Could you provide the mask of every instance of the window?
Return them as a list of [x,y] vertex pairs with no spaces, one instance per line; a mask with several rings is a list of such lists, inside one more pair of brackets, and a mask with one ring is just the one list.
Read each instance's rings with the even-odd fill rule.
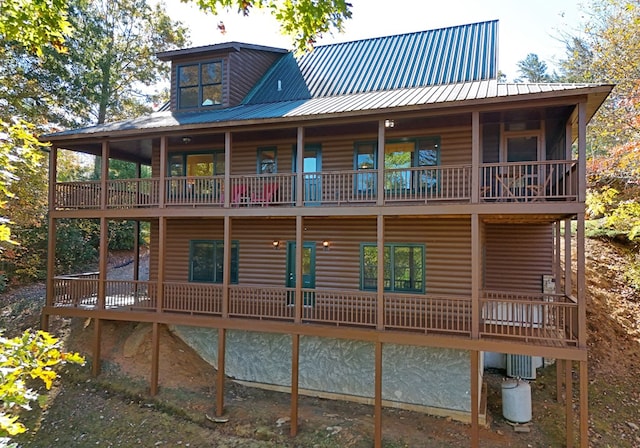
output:
[[[192,240],[190,243],[190,258],[189,281],[194,282],[222,283],[223,279],[224,265],[224,255],[223,257],[224,245],[222,240]],[[238,242],[233,240],[231,250],[231,283],[238,284]]]
[[[393,191],[435,189],[439,184],[439,171],[436,167],[440,164],[440,137],[434,136],[407,140],[386,142],[384,159],[385,177],[385,189]],[[355,144],[355,157],[354,164],[356,170],[361,171],[378,168],[377,157],[377,142],[365,142]],[[376,176],[371,173],[358,173],[357,182],[358,191],[374,190]],[[418,167],[426,167],[421,170],[412,169]]]
[[268,148],[258,148],[257,153],[257,170],[258,174],[270,174],[277,173],[277,151],[275,147],[270,147]]
[[222,104],[222,61],[216,61],[214,62],[200,63],[178,66],[177,70],[178,98],[178,108],[181,109],[204,107],[218,106]]
[[187,176],[192,177],[201,176],[224,175],[224,152],[211,152],[209,153],[185,153],[175,154],[170,156],[168,166],[169,171],[168,176]]
[[[425,272],[424,245],[416,244],[385,244],[384,251],[384,291],[424,293]],[[361,248],[361,289],[377,291],[377,246],[373,243],[362,243]]]

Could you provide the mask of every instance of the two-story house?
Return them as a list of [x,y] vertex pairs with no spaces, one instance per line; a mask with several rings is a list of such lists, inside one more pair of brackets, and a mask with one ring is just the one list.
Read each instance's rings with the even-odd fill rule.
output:
[[[497,82],[497,20],[481,23],[323,46],[300,56],[281,49],[234,42],[161,53],[157,57],[171,63],[171,102],[167,110],[129,120],[55,133],[43,138],[53,143],[50,156],[49,272],[44,316],[57,315],[95,318],[93,359],[100,360],[101,321],[116,320],[152,323],[154,345],[150,386],[154,394],[158,383],[158,325],[169,324],[218,368],[216,412],[224,413],[224,376],[291,392],[291,435],[296,435],[299,393],[373,402],[376,444],[381,445],[383,406],[401,406],[453,417],[471,422],[471,446],[478,446],[484,352],[550,357],[558,360],[558,396],[566,390],[567,446],[573,444],[573,371],[577,366],[580,446],[587,447],[587,362],[584,252],[586,126],[612,88],[597,84],[502,84]],[[151,223],[149,279],[109,280],[106,275],[108,226],[112,219]],[[98,219],[101,225],[99,275],[60,275],[55,270],[56,224],[60,219]],[[58,148],[101,156],[102,177],[96,182],[59,182],[55,175]],[[126,160],[151,167],[151,178],[109,179],[108,160]],[[577,258],[572,262],[570,227],[576,224]]]

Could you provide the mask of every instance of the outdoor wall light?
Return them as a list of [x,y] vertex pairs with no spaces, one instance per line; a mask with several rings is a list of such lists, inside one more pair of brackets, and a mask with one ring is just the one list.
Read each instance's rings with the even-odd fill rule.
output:
[[273,240],[272,244],[274,249],[278,250],[280,246],[280,242],[277,240]]
[[183,137],[182,138],[182,143],[184,144],[188,144],[192,141],[191,137],[185,136]]
[[388,119],[384,121],[385,127],[386,128],[394,128],[395,124],[395,121],[393,120]]
[[328,252],[330,244],[328,240],[323,240],[322,243],[323,249]]

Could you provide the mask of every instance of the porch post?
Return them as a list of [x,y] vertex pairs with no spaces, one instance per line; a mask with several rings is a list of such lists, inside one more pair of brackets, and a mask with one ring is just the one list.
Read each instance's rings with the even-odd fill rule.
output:
[[588,381],[588,368],[587,361],[579,361],[579,394],[580,400],[579,404],[580,414],[580,448],[588,448]]
[[574,437],[573,420],[573,408],[572,371],[572,361],[568,360],[565,360],[565,404],[566,448],[573,448]]
[[94,321],[93,349],[92,375],[95,377],[99,375],[101,370],[101,340],[102,324],[102,320],[97,317]]
[[382,359],[383,353],[381,341],[375,341],[375,368],[374,391],[374,448],[382,448],[382,379],[383,375],[382,366]]
[[563,385],[564,377],[564,364],[563,360],[557,359],[556,362],[556,400],[559,404],[563,402],[563,395],[562,395],[564,384]]
[[165,256],[166,234],[166,217],[159,217],[158,248],[158,261],[157,284],[157,289],[156,312],[162,312],[164,300],[164,289],[165,267]]
[[295,201],[296,207],[302,207],[303,203],[304,194],[303,190],[304,166],[304,127],[298,127],[297,130],[296,159],[296,165],[295,170],[296,176],[295,180],[296,190],[296,199]]
[[562,259],[561,254],[561,245],[562,241],[561,228],[561,223],[559,220],[554,222],[554,249],[553,272],[555,283],[555,293],[560,293],[561,291],[560,279],[562,275],[561,264]]
[[479,338],[480,322],[480,301],[481,277],[482,269],[481,252],[480,217],[476,212],[471,215],[471,330],[471,336],[474,340]]
[[158,174],[159,184],[158,193],[159,191],[158,206],[160,208],[164,208],[166,200],[166,186],[167,166],[168,136],[160,136],[160,171]]
[[107,262],[108,264],[108,223],[107,218],[103,216],[100,219],[99,253],[99,278],[98,287],[97,308],[101,310],[105,308],[106,300]]
[[379,120],[378,125],[377,157],[377,186],[376,191],[377,195],[376,204],[378,206],[384,205],[384,174],[385,152],[385,120]]
[[572,250],[571,237],[571,224],[572,222],[570,218],[564,219],[564,257],[565,261],[564,272],[564,294],[567,296],[572,296],[572,259],[571,254]]
[[384,330],[385,326],[384,315],[384,216],[380,213],[377,217],[377,302],[376,321],[378,330]]
[[578,346],[582,348],[587,348],[587,334],[586,329],[587,325],[586,318],[586,288],[585,265],[585,230],[584,228],[585,216],[584,212],[577,215],[577,225],[576,244],[577,254],[576,271],[578,315]]
[[302,271],[304,236],[303,238],[304,220],[302,216],[298,215],[296,218],[296,240],[295,263],[295,293],[294,316],[294,323],[300,323],[302,319],[303,301],[303,284]]
[[479,203],[480,179],[480,166],[481,158],[480,135],[479,112],[475,110],[472,114],[472,144],[471,149],[472,153],[471,182],[471,203]]
[[100,182],[101,180],[100,197],[100,207],[103,211],[107,208],[107,204],[108,194],[107,194],[109,166],[109,141],[102,141],[101,160],[101,175]]
[[224,183],[224,187],[223,191],[227,193],[224,196],[224,207],[227,208],[230,206],[231,197],[232,193],[231,188],[231,181],[230,177],[231,169],[231,156],[232,136],[231,132],[226,131],[225,134],[225,151],[224,156],[225,164]]
[[[133,280],[137,282],[139,280],[140,254],[140,222],[137,218],[134,222],[134,265]],[[140,182],[141,176],[141,165],[138,161],[136,164],[136,175],[138,182],[136,185],[138,193],[136,196],[139,197]],[[136,292],[137,290],[137,284],[136,286]]]
[[222,287],[223,291],[222,304],[222,317],[227,318],[229,314],[230,281],[231,277],[231,254],[232,250],[231,231],[232,222],[230,216],[226,215],[224,216],[223,257],[223,264],[224,268],[223,273],[223,282]]
[[470,352],[471,361],[470,363],[471,377],[470,376],[471,385],[471,448],[479,448],[479,405],[480,401],[479,397],[480,393],[479,368],[480,370],[479,359],[479,353],[476,349]]
[[152,338],[151,369],[150,391],[150,395],[153,396],[157,395],[158,389],[159,367],[159,325],[157,322],[153,322],[152,327]]
[[225,370],[226,348],[226,328],[218,328],[218,366],[216,380],[216,416],[221,417],[224,412],[224,404]]
[[586,126],[587,122],[586,115],[586,102],[581,102],[578,106],[578,182],[578,202],[584,203],[586,198]]
[[[56,229],[57,221],[51,216],[55,209],[56,195],[57,165],[57,146],[51,146],[49,154],[49,173],[48,208],[48,221],[47,260],[46,307],[52,307],[55,302],[55,290],[54,286],[55,268],[56,236]],[[45,311],[41,317],[41,328],[47,332],[49,328],[49,316]]]
[[[291,411],[290,434],[293,438],[297,435],[298,423],[298,406],[299,384],[299,358],[300,334],[292,334],[292,348],[291,381]],[[298,280],[297,284],[301,282]]]

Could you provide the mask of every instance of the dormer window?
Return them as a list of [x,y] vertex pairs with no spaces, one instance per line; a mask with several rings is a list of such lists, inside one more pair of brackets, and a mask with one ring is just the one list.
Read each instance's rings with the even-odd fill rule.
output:
[[180,65],[177,69],[178,83],[178,109],[185,109],[213,107],[222,105],[222,61],[212,61],[199,63]]

